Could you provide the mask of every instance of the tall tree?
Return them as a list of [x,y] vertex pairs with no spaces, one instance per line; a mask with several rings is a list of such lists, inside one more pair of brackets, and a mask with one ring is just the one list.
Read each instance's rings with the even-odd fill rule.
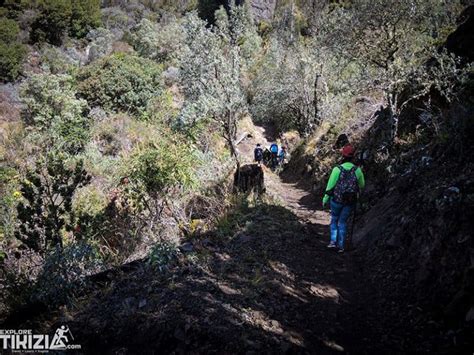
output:
[[237,150],[234,143],[236,136],[238,120],[242,117],[247,110],[246,100],[240,82],[241,64],[240,50],[238,46],[233,46],[231,40],[224,29],[213,29],[207,28],[205,22],[197,17],[196,13],[192,13],[187,16],[185,23],[186,39],[184,48],[181,54],[181,80],[186,99],[186,104],[181,113],[181,122],[186,125],[192,125],[201,119],[208,118],[217,123],[221,129],[230,151],[238,167],[241,166]]
[[325,33],[326,44],[348,58],[358,62],[365,68],[367,89],[371,87],[380,90],[384,93],[385,101],[392,124],[392,139],[396,138],[398,131],[398,118],[403,104],[400,100],[400,94],[416,69],[422,67],[434,52],[434,45],[437,41],[437,36],[441,25],[439,19],[450,20],[445,16],[440,16],[440,12],[446,11],[446,4],[442,1],[427,2],[422,0],[403,0],[395,2],[388,0],[354,0],[349,5],[336,7],[327,18]]

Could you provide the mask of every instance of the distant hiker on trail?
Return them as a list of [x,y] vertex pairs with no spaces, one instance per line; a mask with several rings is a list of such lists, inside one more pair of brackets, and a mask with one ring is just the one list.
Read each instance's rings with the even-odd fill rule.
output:
[[272,155],[269,149],[267,148],[266,147],[263,153],[263,161],[266,166],[268,166],[269,165],[271,161]]
[[282,146],[278,155],[279,164],[283,166],[284,163],[287,155],[286,148],[287,147]]
[[362,170],[352,163],[355,154],[355,150],[352,145],[348,144],[342,148],[343,163],[334,167],[330,176],[323,199],[323,207],[330,201],[331,214],[330,235],[330,242],[327,248],[334,248],[338,247],[340,253],[344,252],[344,244],[347,231],[347,222],[349,217],[355,206],[358,197],[359,191],[365,187],[365,179]]
[[259,142],[256,146],[256,147],[254,150],[254,159],[257,163],[260,166],[262,162],[263,158],[263,150],[260,143]]
[[274,169],[278,166],[278,155],[279,149],[278,144],[274,143],[270,145],[271,159],[271,168]]

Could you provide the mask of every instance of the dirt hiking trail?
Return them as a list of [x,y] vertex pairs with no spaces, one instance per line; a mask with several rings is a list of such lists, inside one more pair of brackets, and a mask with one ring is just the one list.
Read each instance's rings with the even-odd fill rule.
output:
[[[161,354],[165,353],[218,354],[242,353],[249,354],[271,353],[310,354],[362,354],[380,353],[388,349],[378,345],[384,342],[380,317],[372,313],[369,294],[351,253],[340,254],[326,248],[329,237],[329,213],[319,209],[320,197],[312,193],[310,183],[286,172],[277,175],[264,167],[266,192],[262,198],[245,203],[222,218],[215,229],[189,240],[187,246],[166,270],[160,269],[143,259],[98,277],[69,305],[52,312],[45,312],[17,325],[23,328],[48,331],[64,324],[68,325],[84,354]],[[242,154],[251,160],[255,140],[239,146]],[[260,141],[268,144],[261,129]]]
[[309,353],[320,354],[372,352],[376,349],[369,339],[373,339],[372,327],[366,322],[368,310],[358,303],[361,286],[349,254],[340,255],[326,248],[328,240],[328,213],[314,210],[315,202],[311,194],[303,188],[304,184],[285,182],[273,173],[266,171],[266,184],[270,202],[260,202],[252,207],[248,206],[228,217],[229,221],[236,221],[233,234],[226,237],[217,236],[194,242],[192,251],[185,252],[167,272],[158,272],[146,263],[141,263],[131,270],[111,276],[95,284],[71,306],[59,310],[47,319],[37,320],[31,325],[47,329],[65,323],[72,329],[77,343],[82,344],[85,353],[129,354],[186,353]]

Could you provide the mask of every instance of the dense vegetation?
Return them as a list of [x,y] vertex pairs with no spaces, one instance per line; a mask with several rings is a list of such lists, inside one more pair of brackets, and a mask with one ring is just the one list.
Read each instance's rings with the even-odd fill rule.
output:
[[16,41],[19,33],[19,27],[16,21],[2,16],[0,19],[0,80],[13,80],[17,78],[20,72],[22,63],[26,53],[26,49],[24,45]]
[[[333,138],[360,118],[354,104],[360,97],[370,97],[387,111],[391,128],[385,146],[392,147],[398,140],[416,139],[399,131],[400,116],[415,103],[426,118],[419,128],[429,132],[429,139],[444,141],[453,132],[442,116],[442,106],[455,102],[472,83],[472,65],[442,47],[463,7],[460,1],[370,0],[314,2],[313,11],[305,11],[306,1],[285,1],[277,6],[273,19],[255,21],[249,4],[224,6],[216,1],[151,2],[106,1],[101,10],[99,0],[1,1],[0,14],[0,80],[12,84],[21,104],[12,103],[10,109],[19,112],[20,119],[10,119],[8,110],[3,110],[2,136],[0,176],[0,261],[6,285],[2,296],[11,303],[26,301],[36,293],[43,300],[65,301],[73,292],[78,280],[114,264],[120,264],[137,252],[150,253],[152,260],[169,260],[176,252],[176,240],[193,229],[194,218],[187,207],[192,199],[209,194],[209,188],[225,179],[233,167],[242,160],[235,146],[239,121],[250,115],[258,123],[272,123],[280,132],[294,130],[306,138],[323,128]],[[43,278],[52,269],[58,278]],[[25,299],[13,296],[21,289]]]

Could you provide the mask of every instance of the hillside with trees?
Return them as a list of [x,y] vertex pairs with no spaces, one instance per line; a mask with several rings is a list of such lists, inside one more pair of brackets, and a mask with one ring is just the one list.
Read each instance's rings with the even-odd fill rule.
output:
[[[473,18],[474,4],[468,0],[178,0],[2,0],[0,10],[0,329],[32,329],[34,334],[56,334],[67,325],[66,342],[82,345],[79,353],[359,353],[364,354],[429,352],[443,354],[461,354],[474,352],[474,193]],[[333,167],[341,163],[339,140],[344,136],[356,148],[355,158],[367,182],[354,209],[345,253],[328,251],[330,211],[321,202]],[[284,165],[276,169],[254,163],[254,145],[268,147],[275,142],[289,150]]]

